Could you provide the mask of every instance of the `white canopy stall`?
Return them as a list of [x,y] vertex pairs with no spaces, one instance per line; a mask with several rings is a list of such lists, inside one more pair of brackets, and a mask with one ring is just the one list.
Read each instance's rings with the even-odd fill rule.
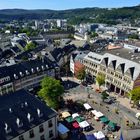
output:
[[84,122],[80,122],[79,125],[82,129],[83,127],[83,130],[88,130],[90,128],[90,124],[86,121],[82,121]]
[[79,115],[78,113],[74,113],[73,115],[72,113],[72,117],[73,119],[80,116]]
[[88,103],[84,103],[86,104],[83,104],[84,108],[87,110],[93,109],[92,108]]
[[95,136],[97,140],[105,140],[105,136],[102,131],[98,131],[100,132],[94,133],[94,137]]

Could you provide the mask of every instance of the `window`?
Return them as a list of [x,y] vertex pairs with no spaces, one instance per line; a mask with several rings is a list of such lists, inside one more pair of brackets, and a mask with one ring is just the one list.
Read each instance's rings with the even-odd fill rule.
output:
[[53,137],[53,130],[50,130],[49,133],[49,138]]
[[29,137],[32,138],[34,137],[34,133],[33,130],[30,130],[29,133]]
[[41,137],[40,135],[40,140],[45,140],[45,138],[43,134]]
[[24,140],[24,138],[22,134],[20,137],[19,135],[19,140]]
[[39,131],[40,133],[44,131],[43,124],[39,126]]
[[48,127],[52,127],[53,126],[52,121],[53,120],[49,120],[48,123]]

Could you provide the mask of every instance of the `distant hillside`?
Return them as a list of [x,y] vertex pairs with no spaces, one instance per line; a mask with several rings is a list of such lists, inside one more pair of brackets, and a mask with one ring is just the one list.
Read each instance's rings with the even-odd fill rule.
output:
[[70,19],[71,24],[72,23],[89,21],[89,22],[94,20],[98,22],[111,21],[116,21],[116,19],[128,19],[133,20],[139,18],[140,18],[140,6],[136,6],[134,7],[129,7],[108,9],[106,8],[84,8],[78,9],[62,10],[58,11],[54,10],[33,10],[15,9],[8,9],[0,10],[0,19],[9,20],[18,19],[22,20],[23,19],[46,19],[55,18]]

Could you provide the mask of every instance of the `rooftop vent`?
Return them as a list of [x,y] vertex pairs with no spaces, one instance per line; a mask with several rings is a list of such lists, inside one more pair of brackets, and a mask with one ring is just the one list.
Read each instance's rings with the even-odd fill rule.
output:
[[133,56],[131,59],[132,60],[134,60]]
[[5,129],[4,127],[6,134],[7,132],[7,134],[11,132],[11,128],[9,127],[7,123],[5,123]]
[[46,65],[46,68],[48,68],[48,65]]
[[19,128],[23,126],[23,125],[22,121],[18,118],[16,119],[16,123],[18,127]]
[[26,75],[30,75],[29,74],[28,70],[24,71],[26,72]]
[[121,53],[117,53],[115,54],[119,56],[120,54]]
[[41,113],[40,109],[37,109],[37,111],[38,117],[42,117],[43,115],[43,113]]
[[28,113],[27,116],[28,121],[31,122],[33,121],[33,116],[32,118],[30,113]]
[[15,73],[14,75],[14,78],[17,79],[18,79],[18,77]]
[[31,69],[32,73],[34,73],[34,69],[33,68]]

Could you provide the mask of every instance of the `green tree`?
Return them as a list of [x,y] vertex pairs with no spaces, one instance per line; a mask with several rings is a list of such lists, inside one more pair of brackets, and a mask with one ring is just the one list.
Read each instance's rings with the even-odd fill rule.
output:
[[62,85],[61,86],[60,81],[55,79],[51,77],[46,77],[42,80],[41,85],[41,89],[38,93],[38,95],[46,101],[49,106],[55,109],[57,109],[59,106],[60,98],[63,93],[64,93],[64,89]]
[[31,50],[35,48],[36,48],[36,43],[32,42],[29,42],[25,47],[25,51]]
[[140,98],[140,87],[136,87],[138,88],[135,88],[131,91],[129,93],[129,97],[132,102],[133,100],[133,106],[135,106],[138,102],[139,104]]
[[81,80],[82,81],[83,81],[86,75],[85,68],[83,67],[80,69],[79,70],[76,74],[77,79]]
[[96,77],[96,82],[98,83],[99,87],[99,88],[103,85],[105,84],[105,76],[102,74],[98,74]]
[[106,98],[107,100],[108,95],[109,96],[104,90],[101,95],[101,96],[103,103]]
[[90,37],[93,38],[98,36],[99,35],[95,32],[91,32],[91,33]]
[[127,37],[130,39],[139,39],[139,35],[137,34],[132,34]]

